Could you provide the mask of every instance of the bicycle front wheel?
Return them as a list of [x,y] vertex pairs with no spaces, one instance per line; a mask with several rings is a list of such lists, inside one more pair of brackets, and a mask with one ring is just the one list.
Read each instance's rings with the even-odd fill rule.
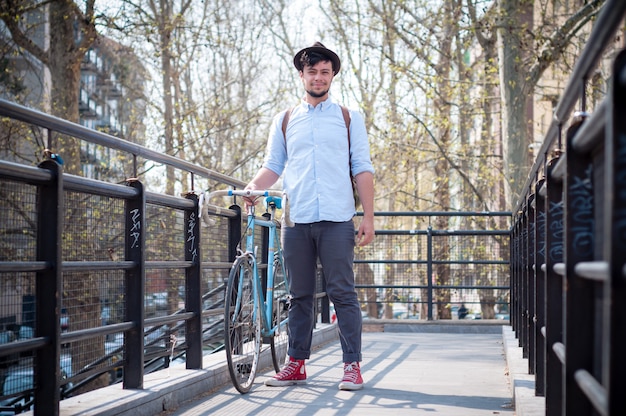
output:
[[234,386],[242,394],[249,392],[255,377],[258,365],[261,342],[261,327],[260,314],[255,312],[256,308],[253,271],[250,257],[241,257],[236,260],[231,269],[226,292],[224,312],[225,346],[229,373]]
[[276,372],[280,371],[285,362],[288,349],[289,330],[288,321],[288,314],[290,297],[288,284],[284,267],[282,260],[281,252],[276,252],[274,262],[274,273],[273,309],[272,324],[274,331],[274,335],[270,341],[273,365]]

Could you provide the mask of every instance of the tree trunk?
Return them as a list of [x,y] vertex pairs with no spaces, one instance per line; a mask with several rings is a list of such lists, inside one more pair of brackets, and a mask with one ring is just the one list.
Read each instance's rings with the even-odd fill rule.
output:
[[504,156],[504,170],[507,183],[505,190],[507,206],[511,206],[511,201],[516,200],[527,178],[527,171],[531,161],[531,155],[529,151],[529,139],[532,126],[532,106],[525,88],[525,79],[529,69],[524,66],[526,52],[523,46],[523,38],[524,32],[532,30],[533,0],[499,0],[499,4],[501,19],[498,32],[498,47],[500,67],[500,85],[502,108],[502,129],[504,136],[503,144]]

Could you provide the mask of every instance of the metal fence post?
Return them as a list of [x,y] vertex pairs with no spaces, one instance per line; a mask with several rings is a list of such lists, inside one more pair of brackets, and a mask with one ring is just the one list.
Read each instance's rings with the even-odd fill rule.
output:
[[605,195],[610,198],[605,199],[605,223],[604,230],[606,258],[609,264],[609,279],[606,285],[604,294],[605,298],[604,321],[603,329],[604,335],[603,384],[607,387],[608,397],[608,415],[626,414],[626,402],[624,395],[626,384],[624,377],[626,370],[626,355],[623,350],[626,343],[626,310],[623,303],[626,298],[626,279],[624,275],[626,246],[626,187],[624,180],[626,176],[626,120],[624,116],[626,109],[624,72],[626,67],[626,52],[622,51],[615,60],[613,71],[614,77],[611,91],[613,104],[609,117],[605,149],[606,170],[605,175]]
[[34,415],[59,415],[60,387],[61,374],[60,365],[60,327],[59,323],[61,306],[59,301],[62,290],[62,245],[61,240],[64,221],[64,205],[62,167],[52,160],[45,160],[38,167],[51,171],[53,180],[48,184],[39,186],[37,198],[37,260],[47,262],[50,267],[36,273],[36,315],[35,330],[36,336],[46,338],[48,342],[35,353],[34,380],[35,391],[34,406]]
[[535,361],[536,357],[535,350],[535,325],[534,321],[536,312],[535,309],[536,289],[535,284],[535,276],[536,272],[535,267],[535,230],[536,226],[535,221],[535,209],[534,205],[536,196],[535,194],[531,194],[528,199],[526,214],[527,218],[526,261],[525,269],[526,293],[527,319],[525,323],[527,337],[526,341],[528,354],[528,364],[529,374],[535,374]]
[[537,189],[535,203],[535,234],[534,238],[535,246],[534,250],[535,256],[534,266],[535,288],[536,292],[534,308],[535,312],[535,317],[533,317],[535,342],[534,350],[535,354],[535,394],[538,396],[544,396],[545,360],[545,340],[541,330],[545,324],[545,271],[541,269],[545,262],[545,251],[546,215],[545,208],[546,200],[544,191],[545,179],[540,179],[536,185]]
[[528,236],[529,232],[528,225],[528,200],[526,200],[521,217],[521,243],[519,247],[520,259],[521,260],[519,272],[519,302],[521,317],[519,324],[520,330],[520,337],[519,341],[522,348],[522,354],[523,358],[528,358],[529,354],[528,349],[528,325],[529,319],[528,315],[529,311],[528,306],[528,267],[529,263],[528,254]]
[[562,201],[563,189],[562,180],[551,175],[558,160],[558,156],[547,164],[546,183],[546,251],[545,292],[545,319],[546,323],[545,344],[546,376],[545,380],[546,416],[553,416],[561,415],[562,399],[562,364],[554,349],[554,345],[563,341],[562,326],[562,276],[555,271],[554,266],[563,262],[564,258],[563,221],[564,210]]
[[235,204],[228,208],[236,213],[236,215],[229,218],[228,223],[228,261],[233,262],[237,255],[237,246],[239,245],[242,235],[242,214],[241,209],[242,208]]
[[570,143],[582,123],[582,119],[568,128],[567,135],[565,193],[565,267],[564,304],[565,302],[564,331],[565,357],[564,396],[564,415],[586,415],[591,413],[591,404],[576,381],[574,373],[580,369],[584,369],[595,375],[593,353],[596,340],[594,328],[595,324],[595,300],[596,285],[593,281],[579,277],[575,271],[576,263],[593,260],[594,250],[594,220],[593,167],[590,154],[577,152]]
[[511,235],[509,252],[510,266],[509,264],[510,276],[510,323],[516,336],[519,337],[518,326],[519,328],[519,314],[517,297],[518,287],[518,275],[517,271],[519,260],[518,246],[519,244],[519,219],[518,215],[512,215]]
[[131,269],[127,270],[125,276],[125,301],[126,321],[131,321],[133,325],[132,329],[125,331],[124,346],[125,353],[124,358],[123,386],[125,389],[134,388],[139,389],[143,388],[144,336],[144,300],[143,296],[145,289],[145,210],[146,202],[143,184],[137,180],[129,180],[128,185],[138,190],[137,196],[126,201],[126,219],[125,256],[126,260],[134,262],[135,266]]
[[427,229],[427,276],[428,298],[428,313],[427,320],[433,320],[433,260],[433,239],[432,226],[429,225]]
[[202,345],[202,305],[201,282],[201,252],[200,247],[201,235],[200,219],[198,207],[198,195],[192,192],[185,194],[186,198],[194,201],[194,208],[191,210],[185,210],[186,237],[185,242],[185,260],[192,262],[192,266],[185,269],[185,308],[187,312],[191,312],[195,315],[190,319],[186,320],[185,326],[186,356],[186,369],[201,369],[203,360]]

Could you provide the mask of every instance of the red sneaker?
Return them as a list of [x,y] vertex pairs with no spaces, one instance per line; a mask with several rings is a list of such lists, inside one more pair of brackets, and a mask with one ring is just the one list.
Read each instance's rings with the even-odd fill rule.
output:
[[297,384],[306,384],[306,379],[305,360],[296,360],[290,357],[289,363],[278,373],[272,378],[265,381],[265,385],[275,387],[287,386]]
[[359,363],[356,361],[349,363],[344,363],[344,375],[342,380],[339,385],[339,390],[347,390],[351,391],[363,389],[363,380],[361,374]]

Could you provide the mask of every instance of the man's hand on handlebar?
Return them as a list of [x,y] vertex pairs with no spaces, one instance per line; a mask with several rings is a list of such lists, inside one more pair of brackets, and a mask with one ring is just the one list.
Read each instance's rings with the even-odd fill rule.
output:
[[[244,196],[241,198],[243,198],[246,208],[257,204],[257,201],[258,197],[254,196]],[[251,182],[243,189],[245,190],[249,190],[253,191],[258,189],[256,185],[256,184]]]

